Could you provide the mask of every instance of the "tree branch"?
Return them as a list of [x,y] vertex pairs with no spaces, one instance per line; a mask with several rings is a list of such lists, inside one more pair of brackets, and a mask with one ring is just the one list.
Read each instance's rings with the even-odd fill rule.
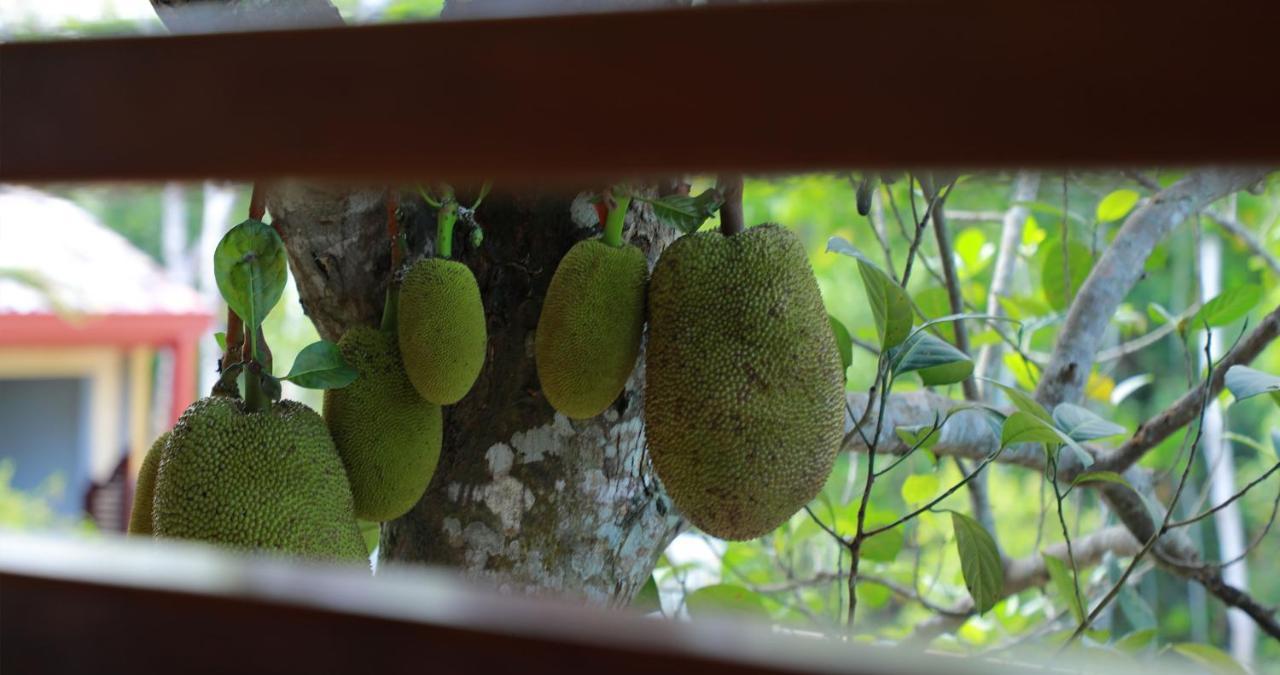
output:
[[1218,224],[1224,231],[1241,240],[1252,253],[1262,259],[1275,275],[1280,276],[1280,260],[1270,253],[1251,231],[1241,223],[1225,214],[1210,211],[1205,214]]
[[1036,391],[1036,399],[1049,408],[1063,402],[1074,402],[1079,400],[1106,328],[1121,302],[1142,276],[1145,262],[1155,247],[1177,225],[1191,215],[1219,198],[1245,188],[1262,179],[1267,174],[1259,169],[1207,169],[1193,172],[1153,197],[1129,216],[1112,243],[1098,260],[1073,302],[1050,361]]
[[[987,299],[986,314],[993,316],[1004,316],[1004,311],[999,299],[1009,294],[1017,267],[1019,248],[1022,241],[1025,224],[1030,214],[1028,203],[1034,200],[1038,191],[1040,176],[1038,172],[1024,172],[1019,173],[1016,179],[1010,207],[1003,215],[1001,237],[991,284]],[[982,378],[1000,379],[995,375],[1000,371],[1002,345],[998,341],[983,348],[978,357],[975,369],[976,379],[981,382]],[[983,384],[982,389],[988,388]]]
[[1118,449],[1101,457],[1091,469],[1116,471],[1121,472],[1135,464],[1145,453],[1195,418],[1206,387],[1211,397],[1217,395],[1223,387],[1226,372],[1234,365],[1244,365],[1249,363],[1280,334],[1280,306],[1277,306],[1218,363],[1211,378],[1189,391],[1158,415],[1143,423],[1129,439]]

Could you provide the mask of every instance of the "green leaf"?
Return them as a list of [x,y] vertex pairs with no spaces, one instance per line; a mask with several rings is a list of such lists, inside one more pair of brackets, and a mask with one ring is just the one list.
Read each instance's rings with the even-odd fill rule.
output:
[[1242,284],[1225,291],[1207,302],[1184,324],[1187,329],[1193,330],[1204,329],[1206,322],[1209,327],[1218,327],[1227,325],[1236,321],[1248,314],[1262,300],[1264,293],[1262,287],[1256,284]]
[[842,373],[847,379],[847,368],[852,364],[852,347],[853,345],[851,336],[845,325],[833,316],[829,314],[829,319],[836,341],[837,347],[841,355],[842,367]]
[[213,335],[218,346],[220,351],[225,353],[227,348],[226,337],[226,332],[217,332]]
[[1098,204],[1096,213],[1097,219],[1101,222],[1110,222],[1118,220],[1126,216],[1138,203],[1140,196],[1136,191],[1129,189],[1118,189],[1105,196]]
[[[1225,376],[1225,386],[1232,394],[1237,402],[1255,396],[1263,394],[1271,394],[1274,400],[1278,397],[1276,392],[1280,392],[1280,377],[1245,366],[1235,365],[1228,370]],[[1276,400],[1279,405],[1280,400]]]
[[1078,441],[1087,441],[1121,434],[1126,432],[1124,427],[1104,419],[1087,408],[1068,403],[1061,403],[1053,410],[1053,418],[1058,427],[1070,437]]
[[1153,302],[1148,304],[1148,315],[1156,324],[1160,325],[1176,321],[1176,316],[1161,304]]
[[981,229],[974,227],[963,230],[957,237],[953,246],[954,251],[961,259],[967,277],[973,277],[982,271],[988,264],[992,256],[993,247],[989,247],[985,235]]
[[357,371],[345,361],[337,345],[329,341],[321,340],[307,346],[298,355],[289,374],[283,378],[301,387],[312,389],[340,389],[352,383],[358,376]]
[[881,348],[886,350],[902,343],[910,333],[913,320],[913,312],[908,294],[889,275],[867,258],[847,241],[840,237],[832,237],[828,243],[828,251],[850,256],[856,259],[876,325]]
[[658,587],[655,579],[651,574],[643,586],[637,593],[631,602],[630,607],[635,610],[645,613],[662,612]]
[[1071,485],[1074,486],[1093,483],[1107,482],[1131,487],[1127,480],[1121,475],[1113,471],[1089,471],[1077,475],[1072,481]]
[[1083,609],[1076,594],[1076,589],[1073,575],[1066,562],[1057,557],[1042,553],[1049,576],[1057,594],[1069,607],[1075,619],[1076,623],[1080,623],[1085,617]]
[[[1046,299],[1052,308],[1059,311],[1065,311],[1087,278],[1092,267],[1092,255],[1090,249],[1083,244],[1072,241],[1064,248],[1060,240],[1056,240],[1043,249],[1043,260],[1041,270],[1041,280]],[[1067,272],[1071,276],[1069,289],[1066,276]]]
[[1248,675],[1248,671],[1227,653],[1209,644],[1184,642],[1172,645],[1172,650],[1183,656],[1216,675]]
[[901,488],[901,494],[905,502],[912,505],[926,503],[936,495],[940,487],[940,480],[936,474],[914,474],[908,476],[904,481]]
[[[946,316],[951,313],[949,294],[945,288],[940,286],[931,286],[916,293],[914,297],[915,305],[927,320],[931,320]],[[946,324],[938,326],[938,331],[945,340],[954,343],[954,326]]]
[[929,450],[939,441],[941,434],[941,430],[933,425],[914,425],[894,428],[899,439],[908,447],[916,447],[922,450]]
[[1049,412],[1030,395],[1020,390],[989,378],[983,378],[983,380],[1000,388],[1006,395],[1017,410],[1024,412],[1052,424],[1053,420]]
[[1150,606],[1137,592],[1133,586],[1124,586],[1117,596],[1117,602],[1131,626],[1139,630],[1157,628],[1157,622],[1153,611]]
[[1125,653],[1133,655],[1141,653],[1154,643],[1157,636],[1157,630],[1154,628],[1146,628],[1134,631],[1117,640],[1114,644],[1115,648]]
[[768,618],[768,613],[762,596],[744,587],[731,584],[716,584],[697,589],[686,597],[686,606],[691,618],[695,619],[726,615],[743,616],[751,616],[759,618]]
[[1019,410],[1009,416],[1004,422],[1001,433],[1001,442],[1003,446],[1007,446],[1025,443],[1061,444],[1060,432],[1047,422],[1025,411]]
[[917,331],[893,352],[891,364],[894,374],[899,375],[918,371],[922,381],[927,386],[944,385],[962,381],[972,374],[974,365],[970,357],[953,346],[930,333],[923,331]]
[[719,209],[723,202],[723,197],[712,187],[696,196],[675,194],[653,199],[636,197],[650,204],[656,217],[660,222],[685,234],[696,232]]
[[246,337],[254,335],[269,311],[278,303],[286,283],[287,265],[283,243],[272,227],[251,218],[230,229],[216,247],[214,255],[214,275],[220,292],[230,308],[242,320]]
[[380,542],[380,522],[358,520],[358,526],[366,547],[367,552],[371,555],[378,546]]
[[952,523],[964,581],[979,614],[986,612],[1000,600],[1004,583],[1004,573],[998,550],[992,537],[979,522],[963,514],[951,511]]
[[[890,563],[895,561],[905,542],[905,535],[901,526],[885,531],[863,541],[861,552],[862,560]],[[868,517],[867,524],[868,529],[888,524],[894,520],[886,513],[886,517],[875,519]]]

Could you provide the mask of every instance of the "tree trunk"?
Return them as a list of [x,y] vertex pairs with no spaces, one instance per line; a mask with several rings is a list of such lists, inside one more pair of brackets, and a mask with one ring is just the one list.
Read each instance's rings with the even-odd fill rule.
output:
[[[577,241],[596,234],[571,218],[572,197],[562,194],[491,195],[479,211],[485,241],[474,248],[466,228],[455,235],[455,257],[472,267],[484,298],[489,334],[486,363],[472,392],[459,403],[445,409],[444,445],[439,466],[423,499],[405,516],[383,526],[379,564],[410,562],[454,566],[470,576],[516,592],[562,592],[604,605],[624,605],[646,581],[662,551],[683,524],[657,482],[647,456],[642,418],[644,353],[624,393],[610,410],[594,419],[577,423],[555,413],[541,395],[533,357],[534,334],[546,289],[561,257]],[[383,191],[282,184],[272,189],[268,206],[285,239],[304,308],[325,338],[336,340],[350,325],[378,323],[389,267]],[[404,193],[402,211],[412,258],[432,248],[435,215],[421,200]],[[651,265],[674,235],[657,224],[647,208],[635,207],[627,220],[627,238],[647,252]]]

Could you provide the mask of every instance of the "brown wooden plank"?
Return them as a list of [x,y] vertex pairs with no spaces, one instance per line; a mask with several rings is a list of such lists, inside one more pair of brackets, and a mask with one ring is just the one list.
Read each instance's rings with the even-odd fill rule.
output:
[[596,176],[735,168],[758,172],[849,167],[923,166],[1097,165],[1280,161],[1280,87],[1275,86],[1275,26],[1280,25],[1280,5],[1271,1],[1115,0],[831,0],[630,13],[416,24],[287,32],[0,45],[0,180],[27,181],[279,176],[555,180]]
[[728,623],[674,623],[543,599],[503,596],[473,588],[452,576],[403,567],[373,579],[363,570],[323,568],[287,561],[240,558],[223,551],[170,542],[105,537],[92,541],[0,534],[0,672],[9,673],[354,673],[473,673],[477,672],[650,674],[665,673],[951,673],[958,675],[1003,675],[1014,670],[992,661],[968,660],[827,640],[781,636],[758,626]]

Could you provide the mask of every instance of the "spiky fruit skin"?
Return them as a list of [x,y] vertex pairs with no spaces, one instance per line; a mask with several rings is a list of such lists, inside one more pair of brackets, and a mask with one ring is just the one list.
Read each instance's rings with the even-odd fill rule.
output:
[[461,399],[473,386],[483,365],[487,346],[487,333],[483,306],[477,282],[470,269],[458,262],[441,259],[426,259],[415,264],[406,275],[401,286],[398,325],[400,351],[410,380],[423,398],[439,405],[450,405]]
[[359,372],[357,379],[345,388],[325,390],[323,414],[350,482],[357,517],[374,521],[391,520],[409,511],[424,493],[437,465],[442,441],[442,419],[440,407],[422,399],[406,375],[400,358],[397,335],[368,327],[356,327],[347,331],[338,344],[344,359]]
[[156,478],[153,521],[155,536],[199,540],[237,548],[279,552],[315,558],[353,560],[366,558],[366,550],[355,519],[350,486],[323,419],[307,406],[288,400],[273,405],[269,412],[246,413],[240,400],[214,396],[196,401],[182,414],[162,452]]
[[714,536],[735,540],[751,539],[772,531],[819,493],[834,464],[844,425],[841,361],[817,283],[800,240],[778,225],[762,225],[728,238],[715,231],[681,237],[663,253],[654,270],[649,290],[649,342],[646,369],[645,412],[647,437],[654,468],[677,508],[696,526]]
[[152,519],[155,481],[161,453],[172,432],[165,432],[153,444],[146,455],[140,468],[135,487],[128,532],[134,535],[150,535],[153,530]]
[[536,365],[543,393],[554,408],[571,418],[591,418],[603,412],[618,396],[635,366],[643,333],[648,266],[646,257],[639,248],[627,244],[616,248],[593,238],[577,243],[561,260],[552,279],[542,308],[535,339]]

